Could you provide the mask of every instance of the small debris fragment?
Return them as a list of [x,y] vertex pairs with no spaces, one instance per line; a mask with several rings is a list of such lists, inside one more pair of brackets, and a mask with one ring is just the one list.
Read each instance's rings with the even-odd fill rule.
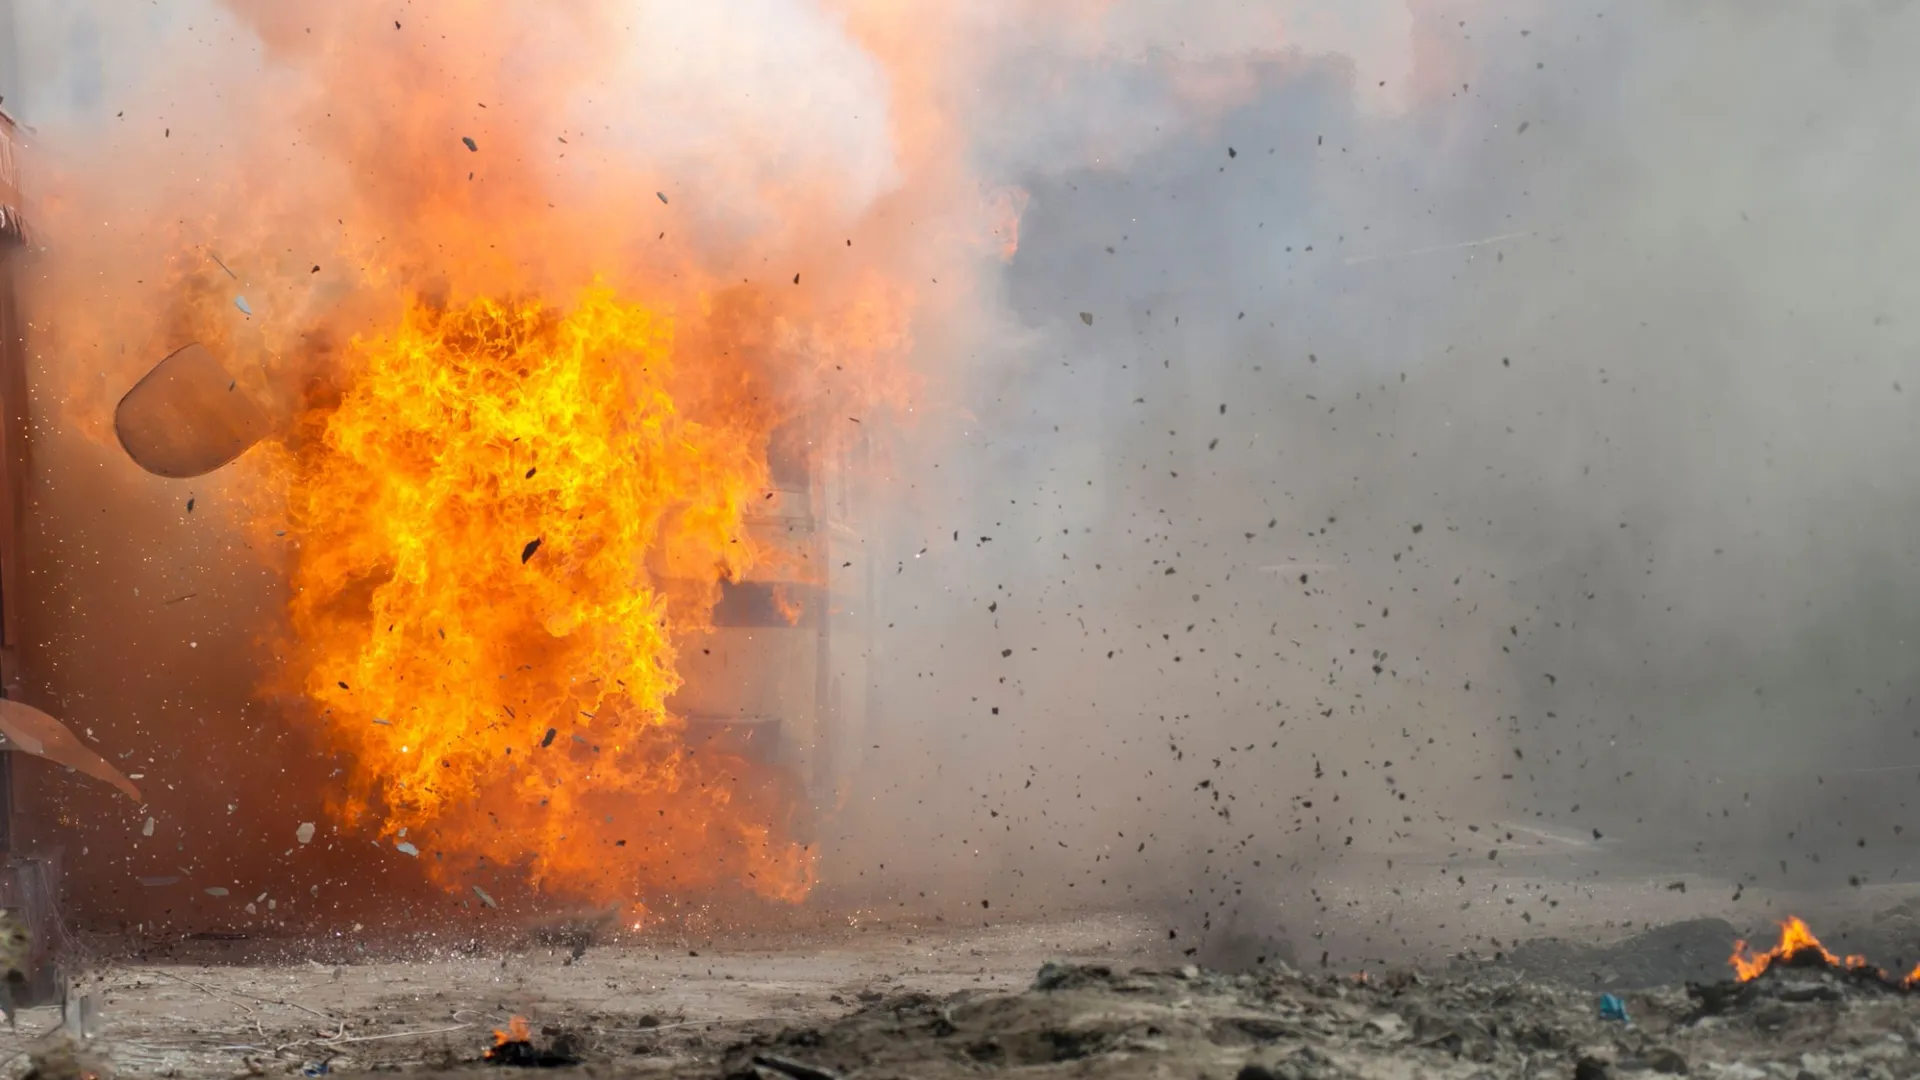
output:
[[311,842],[316,832],[316,824],[311,822],[300,824],[296,831],[296,838],[299,844],[305,845]]
[[396,844],[396,850],[403,854],[413,857],[418,857],[419,851],[417,847],[410,842],[402,842]]
[[541,539],[537,538],[524,545],[521,555],[521,562],[524,564],[528,562],[538,550],[541,544]]
[[1090,326],[1093,324],[1093,313],[1084,311],[1079,313],[1079,317],[1083,324]]
[[472,887],[472,890],[486,908],[494,909],[498,907],[497,902],[485,891],[477,885]]
[[1403,1031],[1405,1026],[1404,1022],[1398,1015],[1391,1013],[1383,1013],[1370,1018],[1364,1025],[1365,1029],[1374,1034],[1390,1039],[1397,1038]]
[[253,313],[250,306],[244,296],[236,296],[235,301],[235,306],[250,318]]
[[469,150],[473,152],[477,152],[477,145],[474,139],[470,137],[463,137],[462,141]]
[[840,1075],[829,1069],[770,1054],[763,1054],[752,1057],[753,1064],[773,1073],[796,1080],[840,1080]]

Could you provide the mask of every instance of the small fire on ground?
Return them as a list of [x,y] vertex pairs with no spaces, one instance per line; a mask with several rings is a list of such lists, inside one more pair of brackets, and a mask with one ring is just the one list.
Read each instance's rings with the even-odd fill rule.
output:
[[[496,1050],[511,1043],[529,1043],[531,1039],[530,1027],[526,1018],[517,1015],[510,1018],[507,1030],[494,1029],[495,1045]],[[487,1057],[492,1058],[495,1054],[490,1051]]]
[[517,1015],[510,1018],[507,1030],[494,1030],[494,1045],[485,1052],[484,1059],[488,1064],[526,1068],[559,1068],[579,1063],[578,1042],[563,1032],[549,1047],[538,1047],[533,1043],[531,1026],[525,1018]]
[[1776,965],[1800,967],[1823,967],[1872,977],[1888,985],[1910,990],[1920,987],[1920,963],[1903,977],[1896,977],[1873,965],[1865,957],[1857,955],[1839,956],[1825,948],[1801,918],[1790,917],[1782,923],[1779,943],[1764,952],[1753,953],[1745,940],[1736,940],[1729,962],[1739,982],[1747,982],[1758,978]]

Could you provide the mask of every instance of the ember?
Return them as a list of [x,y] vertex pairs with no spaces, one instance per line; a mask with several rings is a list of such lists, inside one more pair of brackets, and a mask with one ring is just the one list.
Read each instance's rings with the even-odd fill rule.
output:
[[1744,940],[1737,940],[1729,960],[1738,982],[1750,982],[1773,969],[1777,963],[1782,966],[1827,968],[1870,976],[1887,985],[1910,990],[1920,983],[1920,964],[1902,978],[1895,978],[1858,955],[1838,956],[1825,948],[1801,918],[1791,917],[1781,923],[1781,939],[1772,949],[1753,954]]

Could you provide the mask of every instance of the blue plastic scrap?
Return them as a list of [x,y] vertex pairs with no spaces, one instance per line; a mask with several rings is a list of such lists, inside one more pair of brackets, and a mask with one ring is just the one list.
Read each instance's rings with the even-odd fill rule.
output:
[[244,296],[236,296],[235,301],[236,306],[246,315],[250,317],[253,313],[249,305]]
[[1624,1000],[1611,993],[1602,995],[1599,1004],[1599,1012],[1602,1019],[1630,1023]]

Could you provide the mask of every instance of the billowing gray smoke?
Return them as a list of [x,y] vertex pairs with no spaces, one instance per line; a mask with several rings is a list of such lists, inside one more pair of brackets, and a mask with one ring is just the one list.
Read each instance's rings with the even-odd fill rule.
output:
[[[1434,862],[1484,868],[1529,845],[1627,852],[1645,865],[1776,884],[1843,885],[1893,876],[1920,764],[1909,657],[1920,632],[1913,579],[1914,325],[1904,306],[1917,227],[1905,193],[1917,153],[1904,118],[1920,16],[1904,5],[1531,5],[1521,12],[1428,2],[1413,7],[1417,94],[1401,113],[1370,108],[1378,73],[1309,42],[1257,69],[1258,92],[1211,123],[1175,127],[1116,164],[1040,159],[1003,299],[1025,333],[1014,363],[986,363],[965,435],[899,471],[929,512],[896,525],[882,578],[884,706],[869,755],[897,754],[872,780],[870,834],[895,837],[894,866],[1000,874],[984,895],[1045,905],[1166,903],[1183,942],[1311,931],[1330,883],[1435,876]],[[1120,96],[1155,84],[1152,58],[1053,76]]]

